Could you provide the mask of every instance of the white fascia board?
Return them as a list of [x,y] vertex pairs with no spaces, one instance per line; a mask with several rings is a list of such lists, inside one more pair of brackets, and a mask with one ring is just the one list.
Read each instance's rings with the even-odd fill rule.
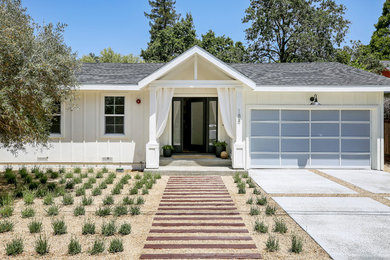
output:
[[139,86],[137,85],[117,84],[82,84],[84,85],[79,85],[78,90],[84,90],[84,91],[89,90],[100,91],[98,90],[109,91],[131,91],[140,90]]
[[258,85],[254,91],[259,92],[386,92],[390,91],[390,86],[380,86],[382,85],[374,86],[318,86],[271,86],[265,86]]
[[256,85],[255,82],[240,73],[223,62],[207,52],[198,46],[194,46],[156,71],[145,78],[138,82],[139,87],[142,88],[146,86],[155,80],[156,80],[164,75],[176,66],[183,62],[195,54],[199,55],[232,77],[253,89],[255,89]]
[[240,88],[242,87],[242,83],[236,80],[156,80],[156,81],[151,82],[150,87],[156,87],[156,88],[160,87],[179,88],[192,88],[190,87],[199,88],[222,88],[231,87]]

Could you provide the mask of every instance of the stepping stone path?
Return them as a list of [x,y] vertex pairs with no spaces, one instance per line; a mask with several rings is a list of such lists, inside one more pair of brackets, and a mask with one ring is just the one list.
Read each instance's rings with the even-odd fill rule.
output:
[[169,179],[153,221],[152,226],[146,241],[141,259],[261,259],[259,252],[235,206],[233,201],[220,176],[173,176]]

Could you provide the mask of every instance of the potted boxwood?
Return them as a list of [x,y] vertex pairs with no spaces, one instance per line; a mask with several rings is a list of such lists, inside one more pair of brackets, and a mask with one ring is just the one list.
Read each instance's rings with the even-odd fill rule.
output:
[[170,157],[172,156],[173,146],[169,145],[165,145],[162,147],[163,151],[163,156],[166,157]]
[[227,143],[224,141],[218,141],[218,140],[214,142],[214,145],[216,149],[215,148],[216,152],[216,156],[220,158],[221,152],[226,151],[226,149]]

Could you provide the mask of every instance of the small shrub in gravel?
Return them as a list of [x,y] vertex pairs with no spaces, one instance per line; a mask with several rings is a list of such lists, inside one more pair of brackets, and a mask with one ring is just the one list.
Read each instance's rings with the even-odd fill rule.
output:
[[68,189],[73,189],[75,185],[74,181],[72,180],[68,181],[67,181],[65,185],[65,188]]
[[249,198],[246,202],[246,204],[253,204],[253,198]]
[[261,214],[260,213],[259,209],[256,207],[251,207],[250,210],[249,214],[252,216],[257,215]]
[[37,198],[43,198],[48,192],[48,191],[46,187],[42,187],[38,189],[35,194]]
[[89,173],[93,173],[94,172],[94,168],[88,168],[87,172]]
[[108,195],[103,199],[103,205],[110,205],[114,204],[114,198],[112,196]]
[[14,210],[13,207],[9,206],[11,205],[5,205],[7,206],[2,206],[4,207],[0,208],[0,216],[4,218],[7,218],[12,216]]
[[23,198],[25,205],[30,205],[34,203],[35,195],[35,193],[34,192],[29,190],[25,190],[23,193]]
[[24,184],[30,184],[32,181],[32,177],[33,176],[29,175],[25,177],[23,181]]
[[63,196],[66,192],[64,187],[56,187],[56,188],[53,193],[54,197],[56,197]]
[[81,246],[78,240],[72,237],[68,246],[68,254],[71,255],[75,255],[81,253]]
[[91,177],[89,178],[88,179],[88,183],[95,184],[96,182],[96,178],[95,177]]
[[28,226],[30,233],[40,233],[42,230],[42,222],[35,220],[31,221],[28,225]]
[[137,197],[136,202],[137,205],[141,205],[145,203],[145,202],[144,198],[140,196],[141,197]]
[[54,202],[53,195],[52,193],[48,193],[43,199],[43,204],[46,205],[52,205]]
[[59,172],[54,171],[50,173],[50,178],[53,179],[57,179],[59,176]]
[[145,186],[147,189],[152,189],[153,187],[153,181],[150,181],[146,183]]
[[84,235],[95,234],[95,224],[92,222],[88,221],[84,223],[82,229],[82,234]]
[[123,243],[121,239],[115,238],[112,241],[111,239],[110,245],[108,251],[111,253],[123,252],[124,248],[123,247]]
[[76,167],[76,169],[75,167],[73,172],[79,174],[81,173],[81,168],[80,167]]
[[291,240],[292,238],[291,243],[292,241],[291,250],[291,251],[298,254],[303,251],[303,241],[302,237],[298,237],[297,235],[293,234]]
[[105,183],[108,184],[113,184],[114,180],[114,178],[107,177],[105,180]]
[[0,233],[2,233],[9,232],[13,230],[14,225],[11,221],[5,220],[0,222]]
[[61,178],[59,181],[59,184],[65,184],[66,183],[66,179],[65,178]]
[[39,180],[41,184],[46,184],[47,183],[48,177],[45,175],[43,175]]
[[72,195],[70,194],[65,194],[63,197],[63,205],[72,205],[74,203],[74,199]]
[[265,211],[266,215],[270,216],[275,214],[276,210],[276,207],[274,206],[267,205],[266,209]]
[[265,225],[263,221],[259,222],[261,221],[257,220],[256,219],[254,227],[254,231],[261,233],[267,233],[268,231],[268,226]]
[[113,195],[117,195],[121,193],[121,188],[119,186],[115,186],[111,191],[112,196]]
[[253,190],[253,194],[256,195],[261,195],[261,192],[257,189],[256,188]]
[[239,174],[240,173],[236,173],[233,177],[234,181],[234,183],[240,183],[241,182],[241,178]]
[[88,177],[88,174],[86,173],[81,173],[80,176],[80,178],[84,179]]
[[148,187],[147,189],[146,187],[142,189],[142,194],[144,195],[149,194],[149,192]]
[[134,199],[127,196],[128,197],[123,198],[123,204],[126,205],[130,205],[134,204]]
[[113,221],[111,221],[107,223],[103,223],[102,226],[101,230],[101,234],[105,236],[110,236],[114,235],[117,229],[116,224],[115,226],[115,221],[111,220]]
[[238,194],[245,194],[246,192],[246,187],[245,183],[240,183],[237,185],[238,189]]
[[105,167],[103,167],[102,172],[104,173],[108,173],[108,169]]
[[28,177],[28,171],[26,167],[22,167],[18,172],[21,178],[26,178],[27,175]]
[[119,234],[123,235],[127,235],[131,233],[131,225],[128,223],[123,223],[120,227],[118,233],[119,231]]
[[38,254],[43,255],[47,254],[49,251],[49,245],[48,240],[46,236],[39,236],[35,243],[35,250]]
[[80,205],[81,206],[77,206],[74,210],[73,212],[74,216],[86,215],[85,214],[85,210],[84,206]]
[[241,177],[242,175],[242,178],[248,178],[249,176],[248,172],[243,172],[245,173],[242,173]]
[[85,194],[85,189],[82,187],[80,187],[76,189],[75,194],[77,196],[84,196]]
[[102,193],[101,189],[97,188],[94,188],[92,191],[92,196],[98,196],[102,194]]
[[60,168],[59,171],[59,173],[63,174],[64,172],[65,174],[65,168]]
[[162,174],[158,173],[154,175],[155,179],[161,179],[161,175]]
[[103,178],[104,174],[103,172],[99,171],[96,175],[95,177],[98,178]]
[[25,208],[25,209],[21,211],[21,214],[22,218],[29,218],[35,216],[35,212],[33,208]]
[[40,184],[36,182],[32,182],[28,185],[28,189],[30,190],[34,190],[38,189],[39,185]]
[[99,189],[106,189],[107,187],[107,185],[105,181],[103,181],[99,184],[98,188],[99,186]]
[[85,206],[91,205],[93,202],[93,201],[92,197],[89,197],[83,196],[82,200],[82,204]]
[[9,256],[14,256],[18,255],[22,253],[24,248],[23,244],[23,240],[20,238],[15,238],[10,242],[6,244],[6,254]]
[[65,174],[65,178],[69,179],[72,178],[74,177],[72,176],[74,176],[72,172],[69,172]]
[[8,184],[15,184],[16,186],[17,181],[17,177],[15,173],[14,173],[11,168],[11,170],[7,170],[6,168],[6,171],[4,175],[5,178]]
[[141,189],[143,187],[144,183],[144,181],[142,180],[137,181],[134,185],[134,187],[138,188],[136,189]]
[[89,255],[94,255],[99,254],[104,252],[105,248],[104,242],[101,240],[95,240],[93,245],[89,252],[91,254]]
[[89,182],[85,182],[87,183],[84,183],[82,187],[85,189],[92,189],[93,185],[93,184]]
[[74,184],[78,184],[82,183],[82,178],[80,177],[77,177],[73,178],[73,180]]
[[282,233],[286,233],[288,229],[286,224],[282,218],[276,218],[274,221],[274,227],[273,231],[275,232]]
[[111,214],[111,208],[109,207],[102,207],[104,208],[99,207],[95,212],[96,215],[102,217],[107,216]]
[[267,204],[267,198],[264,196],[260,197],[262,198],[257,198],[256,201],[257,206],[258,205],[262,205],[262,206]]
[[130,195],[134,195],[138,194],[138,188],[136,187],[132,187],[134,188],[130,189]]
[[59,235],[66,234],[67,232],[67,227],[64,221],[65,220],[59,219],[55,220],[54,219],[52,223],[53,233],[55,235]]
[[57,216],[59,214],[59,210],[58,206],[54,205],[50,206],[46,211],[48,216]]
[[120,216],[125,215],[129,212],[128,211],[127,207],[122,205],[119,205],[115,207],[113,211],[114,216]]
[[136,215],[140,215],[141,211],[140,213],[140,207],[138,206],[132,206],[130,209],[130,213],[132,216]]
[[266,242],[266,247],[269,252],[274,252],[279,250],[279,240],[273,236],[269,235],[269,236]]
[[143,177],[138,173],[135,175],[135,179],[139,180],[140,179]]

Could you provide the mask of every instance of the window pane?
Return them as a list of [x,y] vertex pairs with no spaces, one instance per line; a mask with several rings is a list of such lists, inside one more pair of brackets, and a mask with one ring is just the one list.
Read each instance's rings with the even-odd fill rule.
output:
[[115,114],[124,114],[124,106],[115,106]]
[[342,136],[347,137],[369,137],[370,135],[370,125],[368,124],[342,124],[341,128],[342,132]]
[[177,145],[177,146],[181,144],[181,131],[180,133],[181,125],[181,101],[173,101],[173,145]]
[[333,166],[339,166],[339,155],[330,155],[326,154],[322,155],[322,154],[317,155],[317,154],[311,156],[311,165],[314,166],[328,166],[326,167]]
[[305,110],[282,110],[281,114],[282,116],[282,121],[309,121],[309,111]]
[[335,123],[334,124],[330,123],[313,123],[311,126],[311,133],[312,137],[338,137],[339,135],[339,124]]
[[106,125],[105,129],[105,133],[107,134],[111,134],[115,133],[115,129],[114,125]]
[[299,123],[300,124],[294,123],[292,124],[282,124],[282,136],[289,137],[308,137],[309,135],[309,124],[305,124]]
[[272,139],[266,138],[268,139],[257,138],[253,138],[251,141],[251,152],[279,152],[279,139]]
[[114,114],[114,106],[105,106],[105,114]]
[[279,110],[252,110],[251,115],[251,120],[254,121],[279,121]]
[[312,121],[339,121],[339,112],[338,110],[334,110],[324,111],[313,110],[311,113]]
[[283,152],[309,152],[309,140],[307,139],[282,139],[281,143],[282,151]]
[[352,139],[348,139],[346,140],[342,140],[342,147],[341,145],[342,152],[344,152],[349,153],[347,152],[356,153],[366,153],[370,152],[370,140]]
[[370,111],[366,110],[345,110],[341,112],[342,121],[369,121],[370,119]]
[[281,158],[281,162],[282,166],[294,166],[305,167],[308,163],[309,159],[309,155],[307,154],[282,154]]
[[105,97],[105,105],[114,105],[114,97]]
[[124,124],[124,117],[122,116],[116,116],[115,119],[115,124]]
[[56,114],[61,114],[61,103],[60,102],[56,102],[55,105],[55,107],[53,113]]
[[339,140],[337,139],[312,139],[311,144],[311,151],[314,152],[339,152]]
[[204,122],[203,118],[204,114],[203,107],[204,102],[191,102],[191,145],[203,145],[204,143],[203,122]]
[[342,155],[341,160],[341,165],[344,166],[370,166],[370,155]]
[[254,136],[279,136],[279,124],[269,123],[259,123],[253,122],[251,126],[251,135]]
[[55,134],[61,134],[61,116],[54,116],[52,119],[52,123],[50,131],[50,133]]
[[118,134],[124,134],[124,125],[115,125],[115,133]]
[[114,124],[115,120],[115,117],[111,116],[106,116],[106,118],[105,116],[106,120],[105,124]]
[[124,105],[124,97],[115,97],[115,105]]

